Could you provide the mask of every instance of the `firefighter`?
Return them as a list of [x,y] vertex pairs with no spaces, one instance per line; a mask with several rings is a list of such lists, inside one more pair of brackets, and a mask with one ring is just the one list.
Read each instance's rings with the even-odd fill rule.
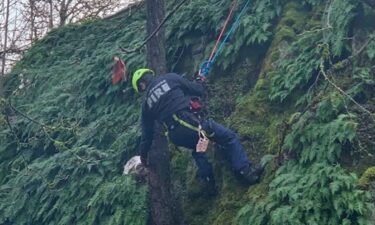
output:
[[248,185],[258,183],[264,168],[253,164],[247,157],[245,150],[236,133],[220,124],[210,119],[202,118],[197,112],[202,104],[193,97],[201,97],[205,95],[205,78],[200,76],[193,82],[183,78],[179,74],[170,73],[156,77],[152,70],[144,68],[135,71],[132,80],[132,86],[136,92],[141,92],[145,94],[142,109],[141,121],[142,125],[142,134],[140,146],[140,154],[142,163],[146,166],[148,153],[151,147],[154,129],[154,122],[158,121],[166,127],[169,140],[175,145],[187,148],[192,150],[192,155],[195,160],[198,170],[197,175],[199,179],[207,184],[212,190],[216,190],[215,181],[212,166],[209,162],[205,152],[209,140],[221,145],[225,150],[226,155],[237,177]]

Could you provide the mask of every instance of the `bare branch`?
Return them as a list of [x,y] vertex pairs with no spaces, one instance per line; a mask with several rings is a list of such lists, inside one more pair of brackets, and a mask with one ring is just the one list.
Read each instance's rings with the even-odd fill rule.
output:
[[373,122],[375,123],[375,119],[374,115],[370,111],[365,108],[354,99],[341,88],[332,81],[328,76],[324,68],[324,64],[323,59],[320,64],[320,71],[321,73],[329,83],[330,84],[336,89],[344,96],[347,98],[356,105],[364,112],[369,115]]

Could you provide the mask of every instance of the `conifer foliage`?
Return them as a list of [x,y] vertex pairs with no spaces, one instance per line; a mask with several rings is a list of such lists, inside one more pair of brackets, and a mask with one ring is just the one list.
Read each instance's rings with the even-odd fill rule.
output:
[[[368,190],[358,188],[358,175],[362,169],[342,162],[368,159],[371,164],[375,143],[373,133],[375,93],[375,28],[371,23],[363,22],[375,19],[374,10],[355,0],[305,0],[301,1],[279,0],[254,0],[233,37],[228,40],[224,50],[213,68],[211,84],[215,85],[216,97],[228,93],[227,82],[219,83],[220,78],[235,79],[241,74],[241,80],[232,83],[244,83],[255,77],[261,77],[252,91],[239,90],[231,105],[242,114],[248,112],[252,118],[238,119],[237,123],[245,124],[256,119],[251,111],[258,107],[266,119],[271,118],[275,120],[264,124],[251,124],[238,132],[247,147],[253,143],[261,156],[266,152],[277,153],[275,148],[267,149],[246,134],[265,130],[273,135],[272,124],[285,122],[281,117],[290,116],[284,138],[280,142],[281,155],[288,156],[281,166],[269,166],[261,185],[256,185],[248,189],[248,195],[231,191],[237,183],[228,181],[216,173],[221,194],[210,207],[197,211],[202,202],[182,198],[183,209],[190,209],[197,218],[205,214],[224,211],[220,216],[227,219],[227,224],[282,225],[308,224],[315,225],[371,225],[370,215],[373,210],[373,198]],[[111,84],[111,69],[113,56],[121,56],[126,63],[129,73],[146,64],[144,51],[126,54],[119,51],[119,47],[136,47],[145,38],[145,7],[141,5],[109,19],[89,21],[56,29],[34,45],[14,68],[5,83],[5,97],[0,100],[0,224],[15,225],[38,224],[96,224],[124,224],[145,225],[148,217],[147,187],[132,177],[121,175],[122,166],[136,151],[139,140],[139,107],[141,100],[126,82],[116,86]],[[167,67],[174,72],[194,73],[201,62],[207,58],[231,4],[229,0],[190,0],[166,23],[167,41]],[[192,158],[179,158],[175,174],[183,175],[180,193],[185,194],[186,181],[195,179],[191,167],[183,168]],[[302,19],[290,12],[290,5],[297,6],[305,13]],[[224,224],[211,222],[219,216],[211,215],[202,221],[188,224]],[[259,69],[244,72],[246,64],[259,65]],[[237,107],[242,102],[258,103],[247,107]],[[179,3],[166,0],[169,10]],[[234,197],[239,200],[234,203],[224,196]],[[263,143],[275,143],[276,136]],[[238,0],[238,7],[242,6],[246,1]],[[209,112],[220,118],[221,112]]]
[[[357,140],[358,120],[351,110],[357,103],[353,98],[332,81],[345,85],[346,91],[356,86],[355,82],[343,83],[337,79],[356,77],[360,74],[341,65],[347,59],[336,61],[338,56],[344,59],[343,52],[353,51],[348,46],[348,36],[353,29],[348,25],[354,22],[358,1],[344,1],[332,1],[328,3],[323,21],[323,28],[303,33],[301,37],[289,47],[287,59],[280,62],[276,69],[269,74],[272,80],[270,96],[272,100],[282,102],[293,102],[298,105],[304,105],[304,110],[293,115],[290,122],[291,127],[289,132],[286,136],[282,147],[285,153],[293,156],[293,160],[288,161],[278,169],[269,186],[270,190],[266,198],[249,204],[243,208],[238,215],[237,220],[239,224],[317,224],[374,224],[369,217],[374,208],[372,196],[368,192],[359,189],[357,185],[358,179],[356,174],[347,172],[339,163],[344,151],[354,151]],[[362,60],[368,60],[367,55],[361,55]],[[356,68],[358,61],[354,60],[352,67]],[[365,108],[361,113],[368,113]],[[375,80],[372,74],[370,80]],[[359,52],[350,52],[354,55]],[[368,99],[374,98],[371,94]],[[370,112],[369,117],[373,117]]]

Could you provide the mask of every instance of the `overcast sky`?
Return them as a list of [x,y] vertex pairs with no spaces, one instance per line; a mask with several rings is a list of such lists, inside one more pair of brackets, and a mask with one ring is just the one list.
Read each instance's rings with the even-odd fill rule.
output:
[[[10,0],[10,13],[9,17],[8,40],[8,48],[6,49],[12,48],[11,44],[14,43],[15,47],[21,47],[29,45],[28,41],[24,41],[29,39],[30,34],[27,28],[30,24],[26,19],[23,11],[28,11],[24,4],[30,0]],[[0,0],[0,51],[2,52],[4,49],[5,32],[4,25],[5,25],[6,5],[7,0]],[[125,7],[129,4],[140,1],[141,0],[119,0],[121,6],[117,9],[120,10]],[[19,56],[13,55],[8,54],[6,58],[8,60],[7,64],[14,64],[14,60],[18,60]],[[47,30],[40,29],[41,35],[45,35],[45,34]],[[48,21],[43,21],[47,24],[48,24]],[[0,59],[0,68],[2,63]],[[21,30],[24,32],[17,32]]]

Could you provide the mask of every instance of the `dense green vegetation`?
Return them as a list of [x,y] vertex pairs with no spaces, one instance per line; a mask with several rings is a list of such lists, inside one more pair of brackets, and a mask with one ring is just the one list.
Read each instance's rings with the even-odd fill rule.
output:
[[[305,0],[301,1],[283,0],[255,0],[236,33],[227,44],[210,76],[208,105],[210,116],[236,130],[254,161],[269,160],[265,176],[260,184],[247,188],[235,180],[219,148],[212,146],[209,153],[213,161],[220,192],[218,197],[209,199],[196,193],[202,191],[195,180],[195,167],[188,151],[173,151],[172,165],[173,189],[183,208],[185,224],[263,224],[277,225],[294,224],[373,224],[374,194],[370,189],[374,182],[375,144],[375,24],[375,10],[357,0]],[[130,71],[146,64],[143,51],[130,54],[119,53],[118,47],[134,47],[142,40],[145,21],[144,7],[142,5],[110,19],[91,21],[54,30],[33,46],[11,72],[6,83],[6,97],[0,101],[0,224],[147,224],[147,187],[132,177],[121,175],[123,165],[136,151],[139,140],[139,106],[141,98],[133,92],[128,84],[112,86],[111,81],[112,56],[119,55],[125,59]],[[193,74],[209,53],[230,5],[230,0],[198,0],[188,2],[167,23],[168,68],[175,72]],[[21,75],[30,82],[20,90]],[[168,0],[169,10],[176,3]]]

